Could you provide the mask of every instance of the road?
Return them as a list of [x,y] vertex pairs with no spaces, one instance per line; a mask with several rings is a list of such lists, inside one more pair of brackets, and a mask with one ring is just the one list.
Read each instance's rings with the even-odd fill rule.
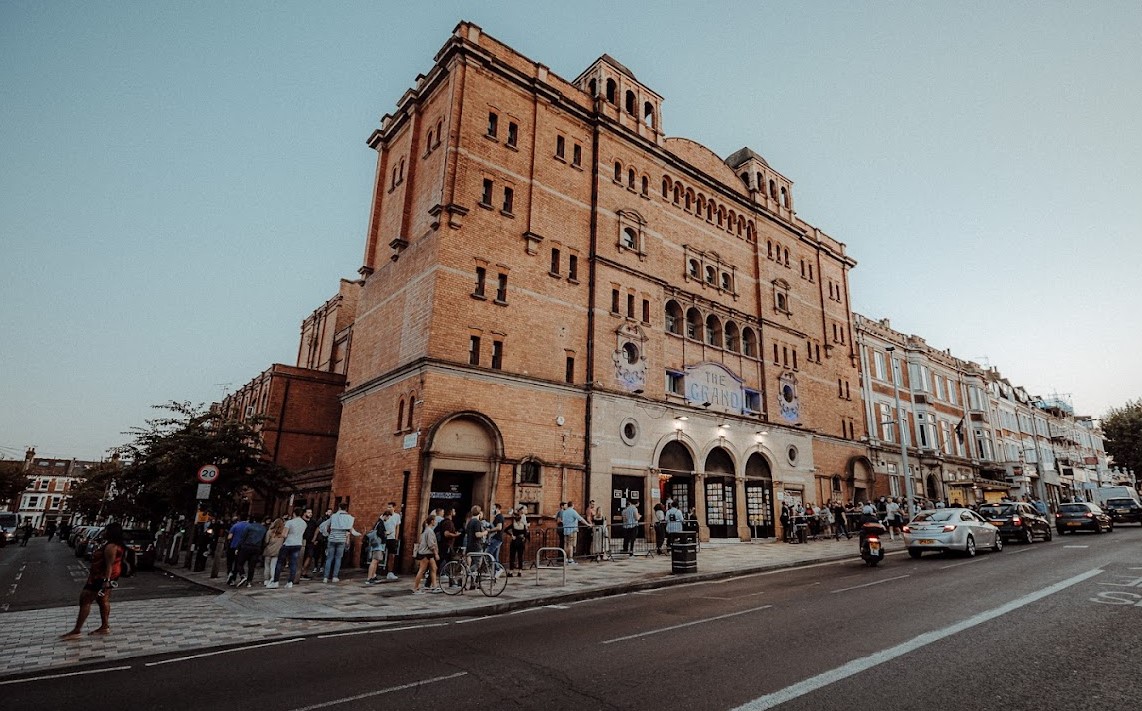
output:
[[[25,548],[16,543],[0,549],[0,612],[70,606],[75,606],[90,567],[90,560],[75,557],[73,550],[57,539],[49,541],[43,535],[31,539]],[[114,598],[119,601],[211,594],[215,592],[162,572],[141,570],[131,577],[121,580]]]
[[0,695],[11,708],[64,708],[82,697],[84,709],[258,709],[262,711],[313,711],[317,709],[481,707],[507,709],[791,709],[1053,709],[1136,708],[1141,690],[1132,656],[1142,619],[1142,529],[1134,526],[1106,535],[1072,535],[968,558],[928,556],[916,561],[894,554],[875,570],[847,561],[525,610],[501,616],[386,625],[347,633],[302,636],[256,645],[112,662],[35,678],[0,680]]

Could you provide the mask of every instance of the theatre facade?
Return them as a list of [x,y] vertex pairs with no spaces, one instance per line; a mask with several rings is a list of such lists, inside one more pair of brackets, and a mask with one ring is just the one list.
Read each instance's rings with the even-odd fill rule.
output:
[[[389,500],[405,505],[405,521],[416,521],[435,506],[524,505],[536,516],[550,516],[568,499],[582,511],[591,499],[616,517],[623,502],[634,501],[649,520],[653,505],[670,497],[697,515],[703,540],[774,537],[780,502],[862,498],[874,494],[849,300],[849,272],[855,265],[842,244],[796,215],[792,182],[748,147],[723,158],[693,140],[666,135],[660,97],[617,60],[605,54],[571,82],[470,25],[462,22],[370,139],[377,163],[334,471],[333,491],[360,517],[371,520]],[[403,535],[410,541],[419,526],[409,525]]]

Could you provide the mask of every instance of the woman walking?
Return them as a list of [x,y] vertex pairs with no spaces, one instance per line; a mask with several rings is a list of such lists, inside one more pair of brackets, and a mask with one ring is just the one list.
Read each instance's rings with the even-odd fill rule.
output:
[[412,593],[417,594],[423,594],[420,586],[426,570],[430,571],[429,591],[434,593],[441,592],[437,577],[437,562],[439,558],[439,546],[435,532],[435,516],[431,513],[424,519],[423,528],[414,550],[414,556],[418,563],[418,569],[414,579]]
[[121,525],[117,523],[109,523],[104,530],[103,546],[93,551],[90,572],[82,590],[80,598],[80,608],[74,628],[59,638],[66,640],[79,639],[82,635],[82,628],[89,614],[93,602],[98,604],[101,622],[101,626],[89,634],[94,635],[110,635],[109,619],[110,611],[110,597],[114,582],[119,578],[122,560],[126,549]]
[[271,524],[267,533],[263,550],[264,576],[263,585],[268,588],[278,588],[276,578],[277,562],[287,534],[283,518],[279,517]]

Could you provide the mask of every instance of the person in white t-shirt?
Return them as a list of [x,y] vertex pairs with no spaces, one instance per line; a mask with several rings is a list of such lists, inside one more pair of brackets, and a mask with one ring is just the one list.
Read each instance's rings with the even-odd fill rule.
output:
[[394,502],[389,502],[386,509],[389,515],[385,522],[387,554],[386,559],[386,567],[388,571],[386,578],[391,581],[399,579],[395,572],[399,547],[399,529],[402,518],[399,505]]
[[272,580],[266,587],[277,588],[285,562],[288,562],[290,570],[289,579],[286,584],[286,588],[291,588],[299,581],[299,559],[304,543],[304,535],[307,528],[307,523],[303,517],[304,507],[294,507],[293,515],[285,524],[286,537],[278,556]]

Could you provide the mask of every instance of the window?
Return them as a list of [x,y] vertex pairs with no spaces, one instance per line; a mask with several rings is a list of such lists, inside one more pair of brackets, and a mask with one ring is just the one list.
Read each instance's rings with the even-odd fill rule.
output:
[[469,353],[469,365],[480,365],[480,336],[470,336]]
[[614,181],[621,184],[622,178],[622,168],[621,164],[617,160],[614,164]]
[[619,314],[619,299],[620,295],[618,289],[612,289],[611,302],[611,313],[616,315]]
[[508,280],[508,276],[503,272],[498,275],[496,300],[497,302],[506,303],[506,292]]
[[724,332],[725,347],[729,350],[735,352],[739,351],[739,334],[737,325],[732,321],[727,321],[725,325]]
[[502,369],[503,347],[503,341],[494,340],[492,346],[492,352],[491,367],[498,370]]
[[642,301],[642,322],[649,324],[650,322],[650,302],[647,298]]
[[682,372],[666,370],[666,391],[671,394],[684,395],[684,375]]
[[686,337],[696,340],[700,340],[702,333],[702,318],[700,313],[697,308],[691,308],[687,311],[686,318]]
[[717,316],[711,314],[706,321],[706,344],[720,348],[722,344],[722,333],[721,324]]
[[521,463],[520,468],[520,484],[540,485],[540,478],[541,468],[539,463],[533,460],[529,460]]
[[761,408],[761,395],[760,391],[753,390],[746,388],[748,389],[744,389],[745,401],[745,409],[749,412],[760,412]]
[[879,423],[881,426],[882,440],[887,443],[895,443],[895,425],[889,405],[883,403],[878,405],[879,413]]
[[627,317],[632,319],[635,318],[635,302],[636,300],[634,294],[627,294]]
[[636,112],[636,98],[633,91],[628,90],[625,94],[625,109],[628,114],[634,115]]
[[492,206],[492,195],[494,187],[493,181],[490,179],[484,179],[480,205],[484,207],[491,208]]
[[649,189],[649,179],[647,176],[643,176],[641,180],[641,195],[644,197],[648,197]]
[[726,291],[731,291],[731,281],[730,276],[728,272],[722,272],[721,277],[721,288]]
[[700,270],[698,261],[694,259],[690,259],[688,263],[688,273],[691,278],[696,279],[700,279]]
[[639,351],[637,346],[634,343],[628,342],[622,346],[622,350],[624,358],[628,364],[634,364],[638,362],[639,358]]
[[573,282],[577,282],[577,256],[572,254],[573,255],[569,255],[568,270],[568,281]]
[[480,298],[485,298],[486,267],[478,266],[476,269],[476,283],[473,295]]
[[748,328],[744,328],[742,331],[742,348],[744,355],[752,357],[757,357],[758,351],[756,338],[752,329]]
[[509,122],[506,140],[506,145],[510,147],[516,147],[518,138],[518,125],[513,122]]
[[505,186],[504,191],[503,206],[502,211],[507,214],[512,215],[514,198],[514,189]]
[[574,383],[575,367],[575,358],[572,356],[567,356],[565,364],[565,383]]
[[560,276],[560,265],[561,259],[560,250],[554,247],[551,251],[551,257],[549,273],[553,276]]
[[638,240],[637,234],[633,228],[629,227],[624,227],[621,233],[620,244],[624,249],[637,250]]
[[633,191],[635,189],[636,175],[634,169],[628,169],[627,182],[627,188]]
[[681,308],[676,301],[670,300],[665,307],[665,330],[669,333],[681,335],[682,331],[682,313]]
[[562,136],[557,136],[556,141],[555,156],[559,159],[565,159],[565,138]]
[[498,116],[495,112],[490,112],[488,118],[488,122],[486,136],[493,138],[497,137],[498,125]]
[[887,381],[887,372],[885,354],[879,351],[873,351],[874,369],[874,377],[878,380],[883,381]]
[[408,416],[407,418],[406,429],[411,431],[413,428],[413,420],[416,401],[416,393],[411,393],[409,399]]
[[706,279],[706,283],[710,284],[712,285],[716,283],[716,269],[712,266],[707,266],[705,270]]
[[605,85],[605,95],[606,99],[609,103],[616,104],[617,102],[617,83],[612,79],[607,79]]
[[573,145],[572,164],[574,166],[580,166],[582,158],[582,149],[580,144],[577,143]]

